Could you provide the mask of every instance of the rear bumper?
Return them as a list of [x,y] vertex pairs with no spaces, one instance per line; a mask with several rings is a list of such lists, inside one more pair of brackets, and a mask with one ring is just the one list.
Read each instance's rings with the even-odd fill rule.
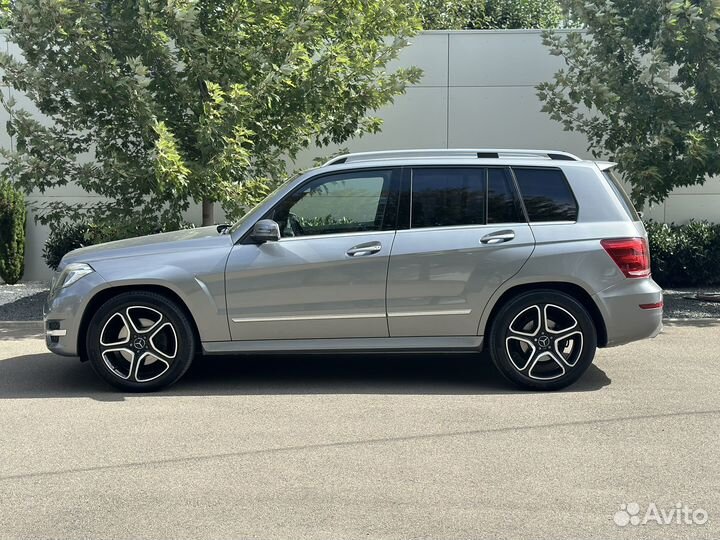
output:
[[663,299],[662,289],[651,279],[647,279],[625,279],[621,282],[596,294],[593,298],[601,311],[606,325],[608,341],[607,347],[616,346],[643,339],[655,337],[662,331],[663,308],[644,309],[639,307],[661,303]]

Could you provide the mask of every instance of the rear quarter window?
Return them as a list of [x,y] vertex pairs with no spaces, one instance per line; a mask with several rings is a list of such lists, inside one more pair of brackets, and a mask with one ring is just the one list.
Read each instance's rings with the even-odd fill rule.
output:
[[530,222],[577,221],[578,206],[566,178],[560,169],[546,168],[513,168],[514,173]]
[[607,169],[602,171],[605,178],[629,217],[633,221],[638,221],[641,219],[634,206],[631,200],[623,188],[619,180],[611,170]]

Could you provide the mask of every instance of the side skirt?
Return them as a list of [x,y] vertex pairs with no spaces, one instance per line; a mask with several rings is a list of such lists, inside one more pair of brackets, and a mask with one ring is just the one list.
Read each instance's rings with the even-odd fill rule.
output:
[[387,338],[344,338],[320,339],[264,340],[206,342],[202,343],[204,353],[210,355],[216,354],[278,352],[307,352],[312,353],[335,352],[430,352],[434,351],[449,352],[476,352],[482,349],[483,336],[443,336],[441,337],[409,337]]

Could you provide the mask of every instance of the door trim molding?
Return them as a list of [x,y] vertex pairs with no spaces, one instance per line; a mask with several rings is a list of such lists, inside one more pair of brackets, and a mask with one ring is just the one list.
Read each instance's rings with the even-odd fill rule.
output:
[[384,318],[386,317],[385,313],[370,313],[366,314],[345,314],[323,315],[315,315],[264,317],[232,318],[233,323],[264,322],[300,321],[321,320],[352,319]]
[[388,313],[388,317],[409,317],[430,316],[467,315],[472,313],[472,309],[462,309],[458,310],[426,311],[400,312]]
[[[234,323],[274,322],[293,321],[327,320],[383,318],[386,317],[386,313],[370,313],[366,314],[347,314],[313,315],[283,316],[269,317],[249,317],[231,318]],[[467,315],[472,313],[472,309],[462,309],[460,310],[426,311],[402,312],[388,313],[387,317],[407,317]]]

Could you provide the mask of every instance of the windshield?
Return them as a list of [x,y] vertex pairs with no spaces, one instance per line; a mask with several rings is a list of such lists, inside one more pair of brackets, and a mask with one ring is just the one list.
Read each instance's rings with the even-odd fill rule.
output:
[[231,233],[235,231],[246,222],[254,218],[259,213],[259,209],[266,200],[272,197],[283,188],[288,184],[298,178],[300,175],[298,174],[288,179],[282,183],[274,190],[269,194],[259,203],[245,214],[236,222],[232,226],[229,231]]

